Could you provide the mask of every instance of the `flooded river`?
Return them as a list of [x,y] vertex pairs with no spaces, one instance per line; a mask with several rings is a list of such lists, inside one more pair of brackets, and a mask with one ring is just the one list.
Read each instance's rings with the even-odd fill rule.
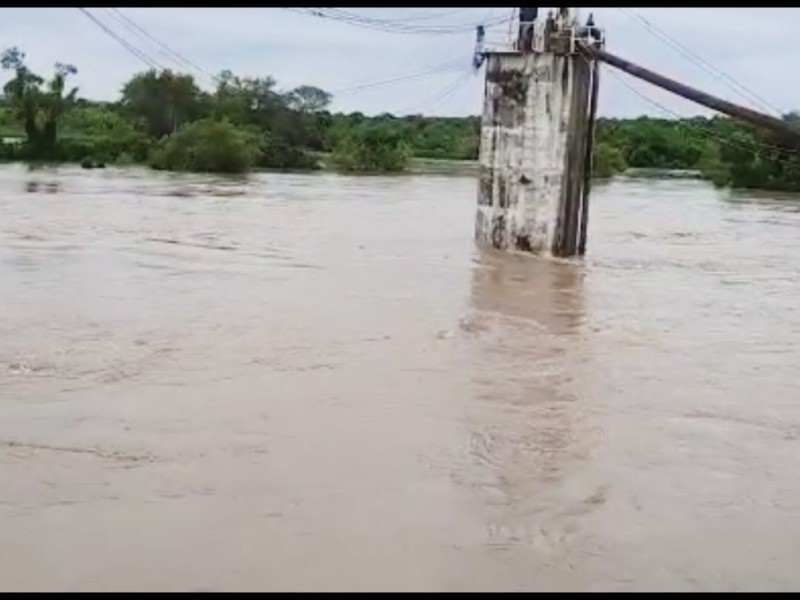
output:
[[0,589],[7,590],[477,590],[800,590],[800,477],[800,202],[719,192],[698,181],[621,180],[595,188],[586,259],[577,264],[479,252],[472,240],[477,181],[468,176],[357,177],[262,174],[245,181],[133,171],[33,171],[7,166],[0,169]]

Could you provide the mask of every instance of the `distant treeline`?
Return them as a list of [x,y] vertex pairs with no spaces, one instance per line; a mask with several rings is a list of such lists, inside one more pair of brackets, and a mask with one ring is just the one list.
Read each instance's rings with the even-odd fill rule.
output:
[[[76,67],[58,63],[50,79],[29,71],[22,51],[12,48],[2,53],[2,66],[8,77],[0,103],[0,160],[80,162],[88,167],[110,164],[144,163],[158,169],[237,173],[254,169],[316,169],[323,154],[338,169],[355,172],[389,172],[406,170],[410,158],[476,160],[481,136],[479,117],[449,118],[438,117],[348,114],[330,113],[331,94],[314,86],[304,86],[281,91],[273,78],[241,78],[226,70],[218,75],[213,92],[202,91],[191,75],[152,70],[134,75],[123,87],[117,102],[98,102],[79,97],[78,90],[67,85]],[[800,161],[797,154],[758,137],[748,128],[725,118],[659,119],[644,117],[633,119],[599,119],[595,147],[595,176],[608,178],[629,168],[697,170],[717,185],[800,191]],[[794,112],[785,117],[786,121],[800,121]]]

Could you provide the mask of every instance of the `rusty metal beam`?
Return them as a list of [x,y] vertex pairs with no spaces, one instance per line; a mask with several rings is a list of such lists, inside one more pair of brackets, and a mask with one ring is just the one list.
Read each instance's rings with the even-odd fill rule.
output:
[[729,116],[733,118],[778,134],[787,141],[791,141],[795,145],[800,144],[800,132],[790,124],[780,119],[733,103],[716,97],[658,74],[598,48],[578,42],[579,50],[592,57],[619,69],[633,76],[687,99]]

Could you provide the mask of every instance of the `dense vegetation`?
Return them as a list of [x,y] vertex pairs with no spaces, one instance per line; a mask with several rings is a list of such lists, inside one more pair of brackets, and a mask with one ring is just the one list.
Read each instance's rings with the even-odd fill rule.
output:
[[[609,176],[628,168],[673,169],[696,170],[716,185],[743,188],[800,191],[800,155],[796,149],[782,146],[768,135],[723,117],[670,120],[641,117],[629,120],[614,120],[602,119],[598,121],[595,166],[597,176]],[[798,121],[797,113],[789,113],[782,118],[788,122]]]
[[[166,70],[137,73],[124,85],[116,102],[97,102],[78,97],[78,89],[68,87],[69,78],[78,71],[71,65],[57,64],[50,79],[29,71],[22,52],[14,48],[2,52],[1,63],[7,78],[0,101],[0,160],[80,162],[86,166],[139,163],[161,169],[236,173],[255,168],[288,169],[317,169],[319,156],[327,154],[334,167],[351,172],[388,172],[405,170],[411,158],[466,160],[477,158],[480,137],[478,117],[446,118],[330,113],[331,95],[310,85],[282,92],[272,78],[241,78],[226,70],[218,75],[212,92],[201,90],[191,76]],[[599,119],[595,147],[595,176],[610,177],[629,168],[696,170],[719,186],[743,187],[800,191],[800,161],[796,151],[783,149],[748,128],[725,118],[662,119],[643,117],[625,120]],[[786,121],[800,121],[800,116],[794,113],[785,116]]]
[[355,127],[344,135],[334,146],[333,161],[340,168],[346,171],[365,171],[369,172],[396,171],[404,169],[411,154],[410,146],[395,128],[371,123]]

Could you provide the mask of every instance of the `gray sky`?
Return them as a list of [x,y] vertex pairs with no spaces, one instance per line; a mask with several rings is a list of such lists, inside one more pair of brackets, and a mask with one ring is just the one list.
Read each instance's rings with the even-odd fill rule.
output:
[[[369,18],[402,22],[414,27],[462,28],[454,33],[413,34],[389,32],[277,8],[135,8],[119,10],[150,34],[204,70],[214,74],[227,67],[239,75],[274,77],[284,90],[304,83],[334,91],[434,70],[427,75],[335,95],[333,109],[371,114],[386,112],[462,115],[479,113],[483,87],[483,73],[467,78],[475,40],[474,24],[509,18],[512,8],[350,8],[342,10]],[[731,100],[764,110],[800,108],[800,84],[786,72],[792,72],[800,52],[800,39],[795,28],[800,16],[799,8],[581,8],[582,19],[594,11],[596,24],[606,29],[608,50],[652,69]],[[77,65],[81,95],[95,99],[116,99],[122,84],[136,72],[148,67],[76,8],[0,8],[0,47],[17,46],[25,51],[32,69],[48,76],[56,60]],[[699,107],[604,66],[600,110],[606,116],[664,115],[660,110],[625,86],[623,81],[670,111],[682,115],[709,114]],[[129,43],[163,65],[177,70],[176,64],[157,44],[138,35],[106,8],[90,8],[90,12]],[[750,91],[755,91],[763,100],[741,95],[733,83],[694,64],[697,55]],[[488,41],[499,40],[509,33],[508,21],[489,28]],[[211,87],[208,77],[200,73],[195,75],[202,87]]]

